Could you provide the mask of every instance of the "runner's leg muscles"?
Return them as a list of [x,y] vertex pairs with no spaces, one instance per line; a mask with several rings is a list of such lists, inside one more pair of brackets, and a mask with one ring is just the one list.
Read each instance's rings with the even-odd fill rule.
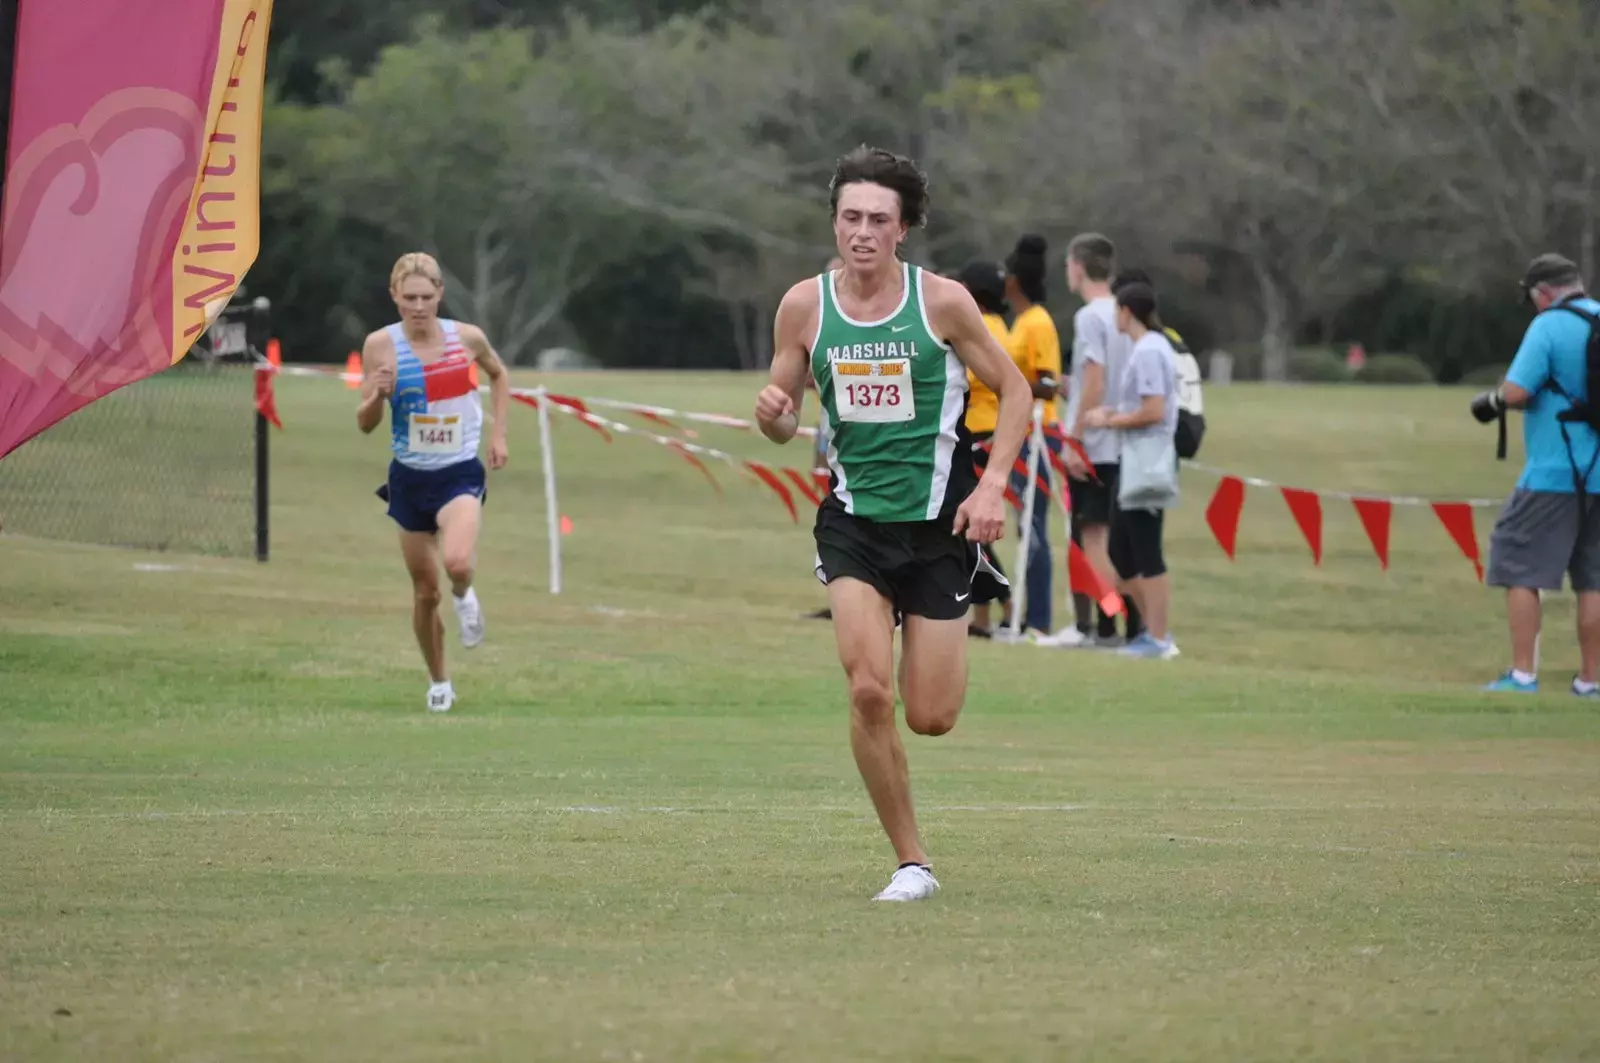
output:
[[917,735],[940,736],[953,729],[963,705],[967,682],[966,633],[961,620],[939,620],[907,614],[903,619],[902,654],[900,665],[900,695],[904,703],[907,726]]
[[893,614],[890,602],[869,583],[851,578],[836,578],[827,585],[840,657],[849,684],[851,744],[856,763],[883,827],[901,863],[926,863],[926,856],[918,839],[905,752],[896,727],[893,654]]
[[439,528],[439,546],[445,570],[451,582],[454,595],[459,598],[472,586],[475,571],[477,542],[481,517],[481,502],[476,496],[462,495],[453,499],[440,510],[437,516]]
[[402,554],[413,584],[413,624],[415,635],[433,682],[443,682],[447,677],[444,654],[444,629],[438,610],[441,599],[438,571],[439,565],[438,550],[433,533],[400,531]]

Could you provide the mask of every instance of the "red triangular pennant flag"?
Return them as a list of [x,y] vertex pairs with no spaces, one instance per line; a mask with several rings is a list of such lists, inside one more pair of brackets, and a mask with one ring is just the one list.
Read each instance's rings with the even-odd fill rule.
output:
[[603,436],[609,444],[614,438],[606,429],[590,412],[585,402],[581,398],[546,393],[551,402],[576,411],[579,420]]
[[1479,582],[1484,579],[1484,570],[1480,558],[1472,507],[1465,503],[1434,503],[1432,508],[1462,552],[1473,563]]
[[808,500],[814,506],[820,506],[823,497],[815,490],[805,474],[796,469],[786,468],[782,470],[787,477]]
[[510,393],[513,400],[524,404],[538,410],[538,403],[537,398],[530,394],[515,390]]
[[744,462],[746,466],[778,494],[796,523],[798,523],[798,513],[791,494],[789,490],[771,468],[761,463],[752,460]]
[[268,366],[259,366],[255,373],[255,403],[257,411],[268,421],[282,431],[283,427],[276,408],[273,378],[276,371]]
[[1245,495],[1245,485],[1239,478],[1225,475],[1219,483],[1216,492],[1206,511],[1206,521],[1224,552],[1231,559],[1235,558],[1238,525]]
[[1366,499],[1358,498],[1353,500],[1354,506],[1383,569],[1387,570],[1389,566],[1389,540],[1393,505],[1388,499]]
[[1075,543],[1069,540],[1067,557],[1070,584],[1074,593],[1083,593],[1098,603],[1105,614],[1114,616],[1122,613],[1124,605],[1122,598],[1116,591],[1094,567],[1083,550]]
[[664,417],[647,410],[638,409],[629,411],[642,419],[649,421],[684,435],[683,429],[673,422]]
[[1315,492],[1294,488],[1285,487],[1281,489],[1283,496],[1311,549],[1315,564],[1320,565],[1322,558],[1322,510],[1320,498]]
[[[1048,499],[1051,494],[1051,486],[1046,475],[1047,468],[1034,478],[1038,487]],[[1026,479],[1030,473],[1029,463],[1020,457],[1014,461],[1013,471]]]
[[711,484],[720,496],[723,492],[719,482],[715,478],[710,470],[700,458],[683,444],[677,441],[668,441],[671,447],[699,470]]
[[1048,455],[1050,466],[1062,476],[1064,482],[1071,478],[1068,467],[1061,455],[1055,451],[1049,451]]

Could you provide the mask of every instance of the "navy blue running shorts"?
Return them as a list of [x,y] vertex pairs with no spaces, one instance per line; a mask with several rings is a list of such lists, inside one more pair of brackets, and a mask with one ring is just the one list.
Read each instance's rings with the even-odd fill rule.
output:
[[388,503],[387,513],[403,529],[410,532],[436,533],[438,529],[437,518],[439,511],[456,498],[465,495],[472,495],[484,503],[487,495],[485,466],[476,456],[467,460],[434,470],[416,469],[396,461],[391,462],[387,482],[375,493]]

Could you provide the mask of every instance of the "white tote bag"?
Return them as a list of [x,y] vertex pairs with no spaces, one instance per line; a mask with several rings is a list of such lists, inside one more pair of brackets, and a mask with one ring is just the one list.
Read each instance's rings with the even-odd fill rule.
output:
[[1120,458],[1118,504],[1124,510],[1144,509],[1163,510],[1175,507],[1179,496],[1177,476],[1178,462],[1173,436],[1165,433],[1131,432],[1123,436]]

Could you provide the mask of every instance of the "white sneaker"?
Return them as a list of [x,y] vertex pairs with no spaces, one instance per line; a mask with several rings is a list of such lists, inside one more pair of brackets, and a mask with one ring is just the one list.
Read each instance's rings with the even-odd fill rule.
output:
[[475,648],[482,643],[484,635],[484,621],[481,608],[474,589],[470,587],[464,598],[452,598],[460,627],[460,638],[463,646],[468,649]]
[[1081,648],[1091,645],[1093,640],[1076,627],[1068,627],[1050,635],[1036,636],[1033,641],[1040,647],[1051,648]]
[[447,681],[432,684],[429,689],[427,699],[427,707],[429,712],[436,713],[444,713],[450,711],[455,701],[455,695],[452,683]]
[[939,884],[928,868],[914,865],[899,868],[894,874],[888,886],[874,897],[874,901],[894,901],[899,902],[920,900],[930,898],[939,888]]

